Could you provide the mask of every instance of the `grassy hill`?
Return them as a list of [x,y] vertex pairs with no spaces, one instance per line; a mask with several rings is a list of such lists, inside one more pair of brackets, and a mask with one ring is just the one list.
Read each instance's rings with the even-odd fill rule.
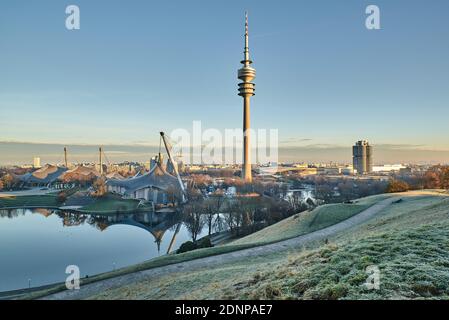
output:
[[[400,194],[401,200],[387,207],[374,218],[330,238],[328,244],[319,244],[309,249],[297,248],[288,252],[270,253],[266,255],[230,263],[224,263],[218,268],[205,268],[190,272],[181,272],[167,276],[155,277],[104,292],[91,298],[104,299],[130,298],[141,299],[245,299],[249,298],[260,299],[424,299],[428,298],[445,299],[449,298],[449,197],[447,193],[429,191]],[[370,290],[364,285],[367,278],[366,267],[376,265],[380,271],[380,290]],[[281,233],[285,230],[285,225],[281,223],[276,225]],[[276,234],[275,225],[271,227],[270,234]]]
[[258,243],[266,243],[283,240],[295,237],[328,227],[351,217],[359,213],[378,202],[391,196],[383,194],[361,199],[353,203],[343,203],[323,205],[318,207],[311,211],[306,211],[283,220],[273,225],[267,227],[257,232],[240,239],[233,241],[227,245],[234,245]]

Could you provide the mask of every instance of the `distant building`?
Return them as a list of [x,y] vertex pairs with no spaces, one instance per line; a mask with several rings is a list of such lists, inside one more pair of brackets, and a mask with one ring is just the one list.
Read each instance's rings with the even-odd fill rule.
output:
[[374,166],[373,168],[373,172],[391,172],[395,171],[398,172],[407,167],[401,164],[395,164],[391,165],[389,164],[385,164],[387,165]]
[[399,171],[400,174],[405,174],[403,175],[408,174],[406,175],[411,174],[413,173],[413,171],[411,167],[404,167],[406,168],[401,168]]
[[317,168],[317,172],[318,174],[331,175],[336,175],[340,174],[340,168],[336,167],[320,167],[322,168]]
[[369,173],[373,171],[372,157],[373,151],[372,146],[370,146],[368,141],[362,140],[357,142],[353,147],[353,166],[354,170],[356,170],[358,174],[365,174]]
[[36,168],[41,168],[41,166],[40,157],[34,157],[33,162],[33,167]]
[[352,166],[348,166],[348,167],[341,168],[340,170],[341,174],[346,175],[352,175],[354,172],[354,170]]

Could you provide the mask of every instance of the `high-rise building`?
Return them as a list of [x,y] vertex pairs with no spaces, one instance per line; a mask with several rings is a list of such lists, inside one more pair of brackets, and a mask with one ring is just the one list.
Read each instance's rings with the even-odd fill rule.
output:
[[244,58],[241,62],[244,66],[238,70],[238,78],[244,82],[239,83],[239,96],[243,97],[243,157],[242,178],[247,182],[252,182],[251,161],[251,157],[250,150],[251,152],[250,135],[250,97],[255,96],[255,84],[251,82],[256,78],[256,70],[250,66],[252,63],[249,56],[248,25],[248,16],[245,12],[245,37]]
[[36,168],[41,168],[41,166],[40,157],[34,157],[33,162],[33,167]]
[[369,145],[369,142],[365,140],[357,141],[353,148],[353,166],[354,170],[356,170],[358,174],[366,174],[372,172],[373,170],[372,158],[373,150],[371,145]]

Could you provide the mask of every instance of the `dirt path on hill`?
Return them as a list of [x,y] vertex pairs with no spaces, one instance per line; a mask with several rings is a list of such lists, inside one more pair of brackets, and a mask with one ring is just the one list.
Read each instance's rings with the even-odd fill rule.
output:
[[363,223],[370,219],[399,199],[399,197],[392,197],[381,201],[358,214],[346,220],[320,230],[315,231],[295,238],[275,243],[214,256],[201,258],[193,260],[132,273],[88,284],[82,286],[80,290],[64,291],[47,296],[41,299],[48,300],[84,299],[109,289],[117,288],[126,285],[143,280],[149,277],[158,277],[179,272],[194,271],[206,267],[210,267],[240,260],[245,258],[265,255],[300,247],[313,242],[321,240]]

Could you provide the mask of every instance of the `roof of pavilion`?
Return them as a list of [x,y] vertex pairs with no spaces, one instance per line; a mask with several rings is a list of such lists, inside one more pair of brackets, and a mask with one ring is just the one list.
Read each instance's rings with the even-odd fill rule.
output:
[[24,175],[18,176],[18,177],[22,182],[29,183],[46,184],[51,183],[57,180],[67,169],[67,168],[50,165],[45,165],[45,166],[31,173],[28,173]]
[[109,186],[115,186],[124,188],[126,194],[131,194],[136,191],[141,189],[150,188],[156,188],[165,191],[173,190],[173,191],[178,198],[181,194],[181,189],[177,178],[170,174],[158,163],[151,171],[140,176],[129,179],[108,179],[106,183]]
[[61,180],[66,182],[73,181],[82,181],[91,180],[97,177],[100,177],[100,174],[97,169],[93,166],[86,166],[80,165],[70,170],[68,170],[62,175],[61,176]]

